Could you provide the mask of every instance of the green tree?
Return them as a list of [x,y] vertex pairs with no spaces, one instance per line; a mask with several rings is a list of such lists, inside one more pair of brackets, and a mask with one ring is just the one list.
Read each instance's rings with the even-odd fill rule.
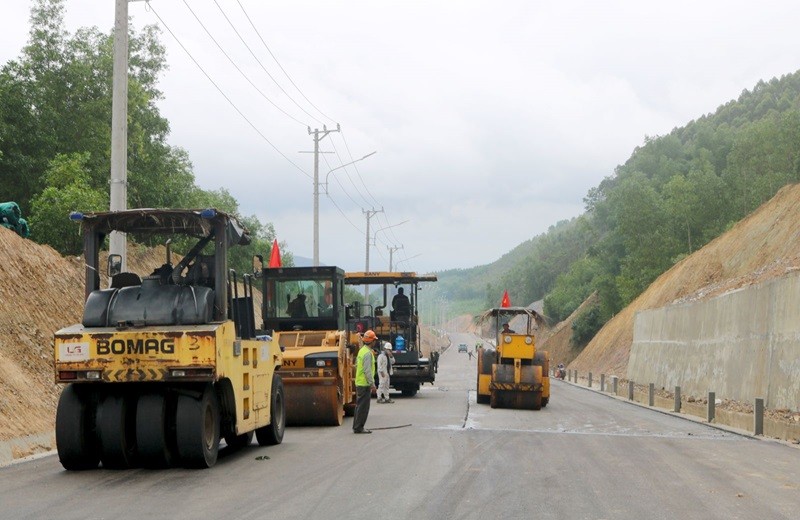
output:
[[57,155],[50,165],[45,175],[45,180],[48,186],[31,201],[31,209],[30,226],[32,231],[31,238],[38,242],[49,244],[63,254],[76,255],[82,253],[83,243],[79,227],[68,218],[72,211],[101,211],[108,207],[107,194],[91,188],[89,184],[89,174],[86,166],[89,161],[88,152],[83,154]]

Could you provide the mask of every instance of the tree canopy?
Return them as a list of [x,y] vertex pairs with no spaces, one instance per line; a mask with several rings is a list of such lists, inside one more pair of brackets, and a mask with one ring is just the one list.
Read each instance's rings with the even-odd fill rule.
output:
[[[95,27],[78,29],[73,35],[66,30],[64,20],[65,0],[36,0],[31,9],[29,39],[18,59],[7,62],[0,69],[0,177],[7,200],[13,200],[30,213],[31,239],[51,245],[63,254],[77,254],[82,248],[77,228],[67,218],[71,211],[101,210],[107,208],[109,188],[113,60],[113,32],[103,33]],[[268,254],[275,234],[272,224],[263,224],[254,216],[242,217],[237,202],[226,189],[204,190],[197,186],[190,159],[185,149],[167,144],[170,124],[160,113],[156,103],[163,97],[157,85],[159,76],[168,67],[157,26],[147,26],[140,30],[129,28],[128,121],[128,207],[218,207],[242,218],[256,240],[234,263],[239,270],[251,265],[252,253]]]

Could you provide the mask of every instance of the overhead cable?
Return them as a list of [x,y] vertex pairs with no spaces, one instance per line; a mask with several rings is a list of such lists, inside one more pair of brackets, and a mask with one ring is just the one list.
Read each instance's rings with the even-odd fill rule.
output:
[[200,70],[203,74],[212,84],[217,90],[233,108],[251,127],[261,138],[281,156],[305,176],[311,179],[314,178],[277,148],[250,120],[223,91],[219,86],[202,67],[164,21],[152,6],[149,1],[145,3],[158,19],[161,24],[170,34],[184,51],[191,60]]

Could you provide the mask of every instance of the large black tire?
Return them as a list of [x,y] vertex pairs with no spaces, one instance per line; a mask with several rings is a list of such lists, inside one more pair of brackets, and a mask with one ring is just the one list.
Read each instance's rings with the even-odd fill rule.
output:
[[417,394],[418,390],[417,386],[412,385],[408,385],[410,386],[404,386],[401,388],[401,392],[404,397],[413,397]]
[[60,397],[57,409],[55,434],[59,459],[63,467],[67,470],[84,470],[97,468],[99,461],[98,445],[94,428],[96,405],[91,391],[74,384],[70,384],[64,388]]
[[219,405],[216,393],[211,385],[206,385],[199,400],[189,395],[178,395],[176,418],[176,430],[177,448],[182,464],[188,468],[209,468],[215,464],[218,456],[220,437],[220,418]]
[[541,406],[542,408],[546,407],[549,401],[549,397],[547,398],[542,398],[541,402]]
[[174,415],[174,404],[171,410],[164,395],[156,393],[140,395],[138,400],[136,414],[136,436],[138,452],[142,465],[147,468],[163,468],[170,467],[177,457],[176,448],[170,438],[170,424]]
[[257,441],[260,446],[275,445],[280,444],[283,439],[285,428],[285,421],[286,417],[285,412],[284,389],[281,377],[277,374],[273,374],[270,409],[270,424],[257,429],[256,434]]
[[100,447],[100,459],[104,468],[109,469],[126,469],[135,465],[137,449],[136,444],[135,417],[135,404],[124,395],[109,391],[101,400],[98,406],[96,424]]
[[248,446],[251,444],[255,433],[252,431],[239,435],[231,434],[225,436],[225,441],[228,447],[234,450],[238,450]]
[[537,391],[532,393],[532,401],[531,408],[534,410],[539,410],[542,408],[542,404],[543,400],[541,391]]

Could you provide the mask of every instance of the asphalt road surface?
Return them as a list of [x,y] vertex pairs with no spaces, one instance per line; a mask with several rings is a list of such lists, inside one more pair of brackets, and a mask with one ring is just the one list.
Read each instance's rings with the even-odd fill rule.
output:
[[549,405],[540,411],[502,410],[475,404],[475,359],[456,351],[462,341],[474,349],[475,339],[465,334],[454,334],[452,347],[442,355],[436,386],[426,385],[414,399],[394,395],[395,404],[372,404],[367,428],[398,427],[376,431],[369,435],[353,435],[348,417],[343,427],[288,428],[282,445],[264,448],[253,445],[235,453],[222,452],[216,466],[209,470],[104,470],[65,472],[54,454],[0,469],[0,519],[224,518],[229,519],[296,518],[333,519],[571,519],[795,519],[800,517],[800,450],[776,442],[755,440],[650,410],[554,380]]

